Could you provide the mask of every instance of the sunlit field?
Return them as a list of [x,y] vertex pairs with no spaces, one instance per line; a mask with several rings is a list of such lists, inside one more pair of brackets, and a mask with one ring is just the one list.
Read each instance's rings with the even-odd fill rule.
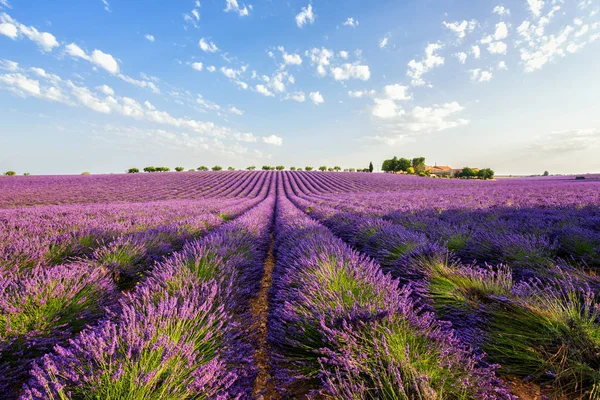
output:
[[600,182],[566,177],[485,181],[430,179],[404,175],[292,171],[157,173],[153,174],[44,177],[0,177],[0,390],[3,398],[40,399],[192,399],[271,398],[435,399],[598,398],[600,394],[600,278]]

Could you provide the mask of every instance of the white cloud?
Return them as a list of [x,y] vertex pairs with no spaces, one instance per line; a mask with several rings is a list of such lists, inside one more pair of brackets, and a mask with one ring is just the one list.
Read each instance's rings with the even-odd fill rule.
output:
[[0,23],[0,35],[4,35],[12,39],[16,39],[18,36],[18,30],[16,26],[12,24],[8,23]]
[[237,79],[237,78],[241,73],[241,71],[230,68],[225,67],[221,67],[221,69],[220,69],[223,74],[230,79]]
[[51,52],[56,47],[60,45],[53,35],[47,32],[39,32],[34,26],[27,26],[20,23],[12,18],[6,13],[2,13],[0,16],[0,34],[7,36],[14,40],[23,36],[34,42],[43,52]]
[[230,113],[235,114],[240,116],[244,114],[245,113],[234,106],[231,106],[229,110]]
[[114,90],[110,87],[107,85],[102,85],[97,87],[96,88],[96,89],[108,96],[114,96],[115,94]]
[[318,75],[322,77],[326,76],[327,72],[326,68],[330,65],[334,55],[333,51],[325,48],[317,49],[319,48],[314,48],[309,51],[305,51],[305,55],[310,58],[312,65],[317,65],[317,71]]
[[455,53],[454,56],[458,59],[461,64],[465,64],[468,57],[467,53],[463,52],[458,52],[460,53]]
[[275,135],[269,135],[271,136],[262,137],[262,140],[264,143],[276,146],[282,146],[283,142],[283,140],[282,138]]
[[318,91],[316,92],[310,92],[309,96],[312,102],[317,105],[324,103],[324,99],[322,95]]
[[600,146],[600,129],[595,129],[576,129],[550,132],[552,133],[543,136],[537,137],[531,147],[532,149],[539,150],[550,153],[566,153],[583,151]]
[[524,63],[524,68],[526,72],[532,72],[542,68],[545,64],[565,55],[565,49],[568,45],[569,38],[574,31],[573,27],[569,25],[561,29],[558,34],[545,35],[528,42],[527,47],[520,48],[520,53],[521,59]]
[[435,105],[431,107],[416,107],[405,116],[400,124],[403,128],[415,133],[424,133],[437,131],[441,131],[469,124],[470,121],[465,119],[453,119],[454,115],[463,111],[464,107],[460,106],[457,102],[453,102],[440,105]]
[[19,64],[18,63],[10,60],[0,60],[0,69],[8,71],[16,71],[20,68],[18,66]]
[[414,59],[408,63],[409,70],[407,70],[407,75],[412,79],[411,82],[413,86],[421,86],[426,84],[422,77],[433,68],[443,65],[445,60],[444,57],[437,55],[436,52],[444,46],[438,43],[431,43],[426,46],[425,53],[425,58],[418,62]]
[[285,84],[284,82],[288,76],[288,72],[278,72],[273,75],[268,81],[268,86],[270,87],[277,92],[284,92],[285,90]]
[[382,49],[386,47],[388,45],[389,39],[391,36],[390,32],[381,39],[379,43],[379,47]]
[[369,91],[365,90],[363,91],[348,91],[348,96],[354,98],[361,98],[367,96],[371,96],[375,95],[376,92],[373,90]]
[[151,42],[154,42],[155,41],[155,37],[153,35],[149,34],[148,34],[144,36],[146,37],[145,38]]
[[508,37],[508,27],[506,23],[505,22],[501,22],[497,24],[496,23],[496,28],[493,37],[496,41],[502,40]]
[[237,12],[239,16],[248,16],[249,14],[249,9],[252,10],[252,5],[240,7],[237,0],[226,0],[226,8],[223,10],[226,12]]
[[296,92],[287,96],[286,99],[290,99],[294,101],[302,103],[303,102],[305,102],[306,98],[304,93],[302,92]]
[[492,12],[500,16],[506,16],[510,15],[510,10],[501,5],[495,6]]
[[465,38],[466,34],[472,32],[477,26],[477,20],[472,20],[468,21],[464,20],[459,22],[458,21],[449,23],[445,21],[443,22],[443,26],[455,33],[459,39]]
[[111,12],[110,5],[107,0],[101,0],[104,6],[104,9],[105,11],[110,13]]
[[493,42],[488,45],[488,51],[492,54],[506,54],[507,50],[507,46],[504,42],[498,41],[500,42]]
[[258,141],[257,140],[257,138],[251,133],[239,133],[234,135],[234,138],[239,141],[243,142],[247,142],[249,143]]
[[195,62],[191,64],[191,66],[192,68],[198,71],[202,71],[203,69],[203,63],[199,62]]
[[375,104],[372,109],[372,115],[379,118],[386,119],[394,118],[402,115],[406,112],[394,101],[390,99],[374,99]]
[[235,83],[239,86],[244,90],[247,90],[249,86],[248,85],[248,84],[242,81],[237,80],[233,82]]
[[471,80],[482,83],[480,82],[489,82],[493,77],[493,73],[490,71],[483,71],[480,69],[474,69],[470,71],[471,73]]
[[9,4],[8,0],[0,0],[0,8],[4,7],[9,8],[11,8],[10,3]]
[[346,51],[341,51],[337,54],[343,59],[348,59],[349,55],[350,54]]
[[500,70],[508,70],[508,68],[505,61],[500,61],[498,64],[498,65],[497,69]]
[[282,53],[283,63],[284,61],[284,66],[287,65],[301,65],[302,63],[302,59],[300,55],[298,54],[290,54],[286,52],[285,51],[283,47],[279,48]]
[[408,91],[409,87],[396,84],[391,85],[384,86],[384,93],[387,98],[391,100],[399,101],[410,100],[412,97]]
[[204,98],[203,96],[199,94],[196,99],[196,102],[201,106],[206,109],[216,111],[220,111],[222,107],[215,103],[205,99]]
[[353,17],[349,17],[343,24],[345,26],[356,27],[359,25],[359,21],[354,19]]
[[97,65],[111,73],[115,74],[119,72],[119,67],[117,62],[113,56],[109,54],[96,49],[92,53],[91,58],[91,62]]
[[216,71],[216,67],[214,66],[209,66],[205,68],[207,69],[206,70],[210,72],[211,72],[211,73]]
[[143,88],[149,88],[152,92],[156,93],[160,93],[160,91],[158,87],[152,82],[147,80],[138,80],[123,74],[118,74],[117,77],[129,84]]
[[70,81],[65,81],[49,74],[47,80],[51,81],[54,86],[42,86],[39,81],[20,73],[0,75],[0,88],[4,88],[23,97],[37,97],[74,106],[81,106],[105,114],[117,114],[138,120],[185,129],[201,134],[216,137],[224,137],[231,136],[233,132],[229,128],[218,126],[211,122],[204,122],[191,119],[174,117],[167,112],[158,110],[150,104],[142,104],[131,98],[110,95],[102,99],[84,86],[79,86]]
[[12,91],[24,97],[28,95],[32,95],[38,98],[41,94],[40,84],[39,81],[31,79],[28,77],[20,73],[16,73],[12,74],[8,74],[0,75],[0,84],[3,84],[10,88],[15,89]]
[[261,84],[255,86],[256,91],[264,96],[270,97],[275,95],[267,88],[267,87]]
[[335,67],[331,69],[332,74],[335,80],[342,81],[352,79],[359,79],[364,81],[369,80],[370,76],[370,71],[368,65],[355,65],[347,63],[339,67]]
[[207,41],[204,37],[199,40],[199,46],[204,52],[208,52],[213,53],[218,51],[219,50],[217,46],[211,41]]
[[475,45],[471,47],[471,55],[472,53],[475,59],[479,59],[481,55],[481,51],[479,46]]
[[305,24],[310,23],[308,24],[313,24],[315,20],[315,16],[313,12],[312,5],[313,4],[309,4],[307,7],[303,7],[300,13],[296,15],[295,20],[296,18],[296,23],[299,28],[302,28]]
[[200,1],[196,1],[195,6],[189,14],[184,14],[183,16],[186,23],[198,28],[198,21],[200,20],[200,16],[199,9],[201,5],[200,6]]
[[533,15],[537,17],[540,15],[543,8],[545,4],[545,1],[541,0],[527,0],[528,3],[531,11]]
[[64,47],[67,54],[74,58],[81,58],[91,63],[104,69],[112,74],[117,74],[119,71],[119,66],[117,61],[112,55],[105,53],[100,50],[96,49],[89,56],[85,51],[75,44],[72,43]]

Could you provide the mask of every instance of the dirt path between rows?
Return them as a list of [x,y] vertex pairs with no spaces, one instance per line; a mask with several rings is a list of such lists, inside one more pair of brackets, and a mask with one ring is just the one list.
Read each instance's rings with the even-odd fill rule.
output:
[[275,258],[273,254],[274,241],[272,237],[267,257],[264,264],[264,272],[258,296],[253,299],[250,304],[250,309],[256,320],[252,329],[256,334],[256,349],[254,359],[259,371],[253,389],[253,395],[260,400],[268,400],[277,399],[281,397],[276,390],[271,373],[270,351],[267,339],[268,324],[269,298],[269,293],[272,283],[272,274],[275,264]]

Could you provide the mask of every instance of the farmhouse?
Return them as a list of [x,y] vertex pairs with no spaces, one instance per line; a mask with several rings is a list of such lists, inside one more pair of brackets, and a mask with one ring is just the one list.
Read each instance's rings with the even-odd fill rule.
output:
[[450,166],[437,166],[437,164],[433,166],[426,166],[426,171],[430,173],[431,175],[442,176],[453,176],[458,172],[460,172],[460,170],[451,168]]

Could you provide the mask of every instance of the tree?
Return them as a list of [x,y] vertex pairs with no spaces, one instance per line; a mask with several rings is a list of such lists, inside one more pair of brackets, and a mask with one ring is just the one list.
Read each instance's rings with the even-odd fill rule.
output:
[[485,180],[494,178],[494,171],[489,168],[485,168],[478,171],[477,176],[481,179]]
[[357,170],[354,168],[349,168],[349,172],[354,172]]
[[296,171],[300,171],[304,170],[300,167],[296,169],[298,170]]
[[26,172],[22,174],[24,175],[22,176],[30,176],[30,173]]
[[426,170],[425,158],[423,157],[419,157],[417,158],[413,158],[412,162],[412,166],[416,174]]
[[149,166],[147,167],[146,167],[142,170],[145,172],[151,173],[152,172],[156,172],[156,168],[153,166]]
[[230,167],[227,168],[228,171],[235,171],[235,168],[230,166]]
[[468,167],[464,167],[461,172],[460,172],[456,175],[461,178],[465,178],[469,179],[475,177],[476,175],[475,171],[472,168]]
[[137,168],[132,168],[128,169],[127,173],[131,174],[135,173],[139,173],[139,169]]
[[382,164],[381,170],[384,172],[394,172],[394,167],[393,160],[391,159],[386,159],[388,160],[384,160],[384,161]]
[[205,166],[201,166],[196,169],[199,171],[208,171],[209,169]]
[[85,171],[80,174],[82,175],[90,175],[90,172],[86,171]]
[[318,170],[323,172],[327,170],[327,167],[325,166],[321,166],[318,168],[320,169]]
[[256,169],[256,167],[254,166],[250,166],[246,168],[247,170],[252,171]]
[[334,166],[334,167],[333,169],[338,172],[342,169],[340,166]]
[[305,169],[305,171],[312,171],[313,169],[314,168],[310,166],[306,166]]
[[184,167],[178,166],[180,167],[176,167],[175,170],[175,171],[180,172],[184,171]]
[[415,170],[412,166],[408,168],[407,168],[406,172],[409,174],[415,174]]
[[285,167],[280,165],[281,166],[277,166],[276,169],[277,171],[281,171],[285,169]]
[[550,175],[548,171],[544,171],[543,176],[549,176]]
[[189,169],[188,172],[192,172],[196,171],[192,168],[193,169]]
[[372,173],[374,169],[373,164],[374,163],[370,162],[369,167],[369,172]]
[[406,172],[408,172],[408,170],[412,165],[412,161],[406,158],[400,158],[395,166],[395,167],[394,171],[397,172],[401,171]]
[[269,166],[262,166],[262,170],[269,171],[267,170],[271,170],[271,167]]
[[221,171],[222,169],[222,167],[217,165],[217,166],[212,167],[212,171]]
[[290,167],[290,171],[296,171],[296,167]]
[[11,170],[8,171],[3,174],[6,176],[15,176],[16,174],[16,172]]
[[166,167],[156,167],[155,170],[155,172],[169,172],[170,170],[170,168]]

